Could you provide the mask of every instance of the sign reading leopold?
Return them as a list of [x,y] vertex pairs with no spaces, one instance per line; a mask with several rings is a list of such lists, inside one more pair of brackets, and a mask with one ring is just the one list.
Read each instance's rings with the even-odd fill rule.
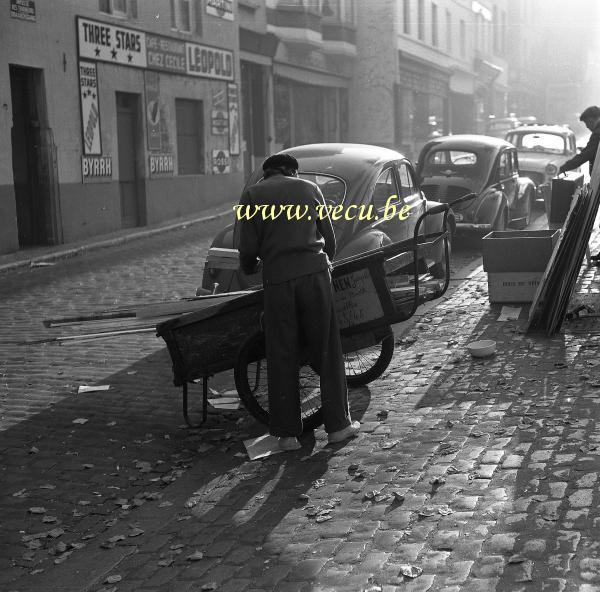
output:
[[79,63],[79,81],[84,154],[87,155],[97,155],[101,154],[100,122],[100,115],[98,102],[97,72],[95,63],[81,60]]
[[233,53],[228,50],[186,42],[187,72],[188,75],[204,77],[223,80],[233,80],[234,76],[234,72]]

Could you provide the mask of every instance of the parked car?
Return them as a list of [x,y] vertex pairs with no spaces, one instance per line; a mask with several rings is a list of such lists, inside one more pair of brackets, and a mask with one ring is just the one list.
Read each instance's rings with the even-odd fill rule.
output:
[[504,140],[481,135],[456,135],[443,137],[429,142],[423,147],[418,160],[417,173],[421,187],[428,199],[449,203],[472,191],[478,196],[473,200],[454,206],[457,234],[474,234],[482,236],[493,230],[504,230],[509,226],[522,229],[529,225],[535,192],[535,186],[529,178],[520,176],[516,147]]
[[566,126],[554,125],[529,125],[519,127],[506,133],[506,140],[517,147],[520,171],[522,175],[531,179],[536,184],[536,198],[541,200],[548,197],[551,189],[551,181],[557,174],[561,165],[566,161],[574,156],[576,152],[576,138],[574,132]]
[[[329,207],[342,206],[343,212],[349,212],[354,216],[351,220],[344,216],[337,220],[332,220],[337,242],[336,259],[341,259],[377,248],[390,243],[412,238],[416,222],[420,215],[439,204],[427,200],[421,191],[412,164],[401,154],[393,150],[374,146],[355,144],[331,143],[308,145],[290,148],[282,152],[293,154],[299,163],[299,176],[318,184]],[[260,274],[249,276],[242,273],[237,267],[237,261],[231,261],[230,265],[220,264],[218,256],[211,257],[211,253],[218,255],[220,249],[236,249],[238,244],[235,220],[221,230],[213,240],[204,272],[202,286],[204,290],[223,292],[245,289],[261,284]],[[439,244],[418,263],[425,273],[429,271],[435,278],[445,276],[443,244]],[[424,220],[424,232],[428,234],[441,231],[443,223],[443,214],[433,214]],[[386,220],[384,214],[386,204],[396,205],[398,214],[403,206],[408,215],[401,219],[399,215]],[[247,182],[247,186],[260,182],[263,170],[259,168],[252,173]],[[360,206],[365,214],[370,206],[374,215],[364,220],[358,214]],[[454,228],[454,216],[450,213],[449,224]]]
[[486,135],[503,139],[508,131],[521,125],[521,121],[515,116],[511,116],[503,118],[490,118],[487,123],[486,128]]

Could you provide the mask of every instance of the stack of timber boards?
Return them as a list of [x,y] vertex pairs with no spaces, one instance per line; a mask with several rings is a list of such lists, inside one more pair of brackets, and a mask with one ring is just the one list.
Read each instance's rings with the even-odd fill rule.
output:
[[528,326],[526,332],[545,332],[549,337],[559,331],[566,314],[570,299],[576,283],[600,204],[600,148],[598,149],[589,185],[578,191],[569,211],[563,231],[540,283],[530,310]]
[[163,321],[180,315],[210,308],[215,311],[226,302],[249,293],[247,291],[240,291],[188,298],[172,301],[166,301],[121,307],[68,317],[44,320],[44,325],[48,328],[70,332],[68,334],[27,342],[23,344],[50,343],[66,344],[130,334],[151,333],[156,331],[156,325]]

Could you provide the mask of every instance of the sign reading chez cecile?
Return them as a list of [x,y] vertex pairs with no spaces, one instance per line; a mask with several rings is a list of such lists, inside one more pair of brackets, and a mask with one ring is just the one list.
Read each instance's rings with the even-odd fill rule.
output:
[[220,80],[230,81],[234,80],[234,68],[233,51],[169,38],[94,20],[77,17],[79,57],[117,64]]

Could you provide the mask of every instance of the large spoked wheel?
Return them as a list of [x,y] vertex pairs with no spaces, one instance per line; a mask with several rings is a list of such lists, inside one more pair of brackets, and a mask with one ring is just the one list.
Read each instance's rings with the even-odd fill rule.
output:
[[[245,341],[239,350],[234,371],[235,385],[242,402],[250,414],[262,423],[268,425],[269,421],[267,366],[265,351],[264,332],[257,332]],[[393,355],[394,347],[393,333],[391,327],[379,343],[345,355],[345,369],[348,386],[356,387],[365,385],[381,376],[389,366]],[[300,367],[299,386],[303,426],[305,431],[314,429],[323,423],[321,405],[319,375],[308,365]]]
[[[239,350],[234,371],[235,382],[238,393],[242,402],[250,414],[260,422],[268,425],[269,419],[268,385],[267,380],[267,364],[265,352],[264,332],[257,332],[245,341]],[[318,374],[307,365],[301,367],[299,381],[301,404],[301,414],[305,432],[316,428],[323,423],[322,417],[320,391],[320,380]]]
[[352,387],[363,386],[380,377],[388,367],[392,359],[394,350],[394,338],[391,326],[380,342],[376,344],[345,355],[345,370],[348,386]]

